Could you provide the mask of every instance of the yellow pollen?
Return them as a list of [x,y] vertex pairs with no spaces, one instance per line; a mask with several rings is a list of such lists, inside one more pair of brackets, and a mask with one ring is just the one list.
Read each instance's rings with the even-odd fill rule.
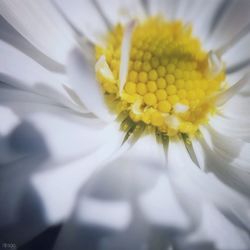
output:
[[96,46],[96,61],[99,62],[96,74],[97,79],[101,86],[107,99],[112,101],[107,101],[111,109],[118,114],[125,112],[135,125],[141,123],[153,127],[159,132],[168,136],[176,136],[179,132],[191,136],[195,134],[201,125],[207,122],[210,115],[214,114],[216,109],[213,96],[222,89],[223,84],[225,80],[225,72],[223,68],[216,76],[211,71],[209,65],[209,53],[203,50],[199,39],[193,36],[191,27],[187,28],[181,21],[167,21],[159,17],[152,17],[141,23],[136,26],[132,34],[127,77],[123,90],[119,91],[119,73],[121,61],[121,48],[124,32],[124,27],[119,24],[107,35],[107,44],[105,48]]
[[147,93],[144,97],[144,101],[146,105],[151,106],[155,105],[157,102],[156,96],[155,95],[151,93]]
[[156,82],[152,81],[148,81],[147,86],[148,91],[150,92],[154,92],[158,89],[157,88]]
[[156,92],[156,96],[159,101],[161,101],[167,98],[167,94],[166,90],[162,89],[158,89]]
[[147,87],[145,83],[138,83],[137,86],[137,94],[141,96],[144,96],[147,92]]
[[166,113],[170,112],[171,108],[171,104],[167,101],[160,101],[158,104],[158,110],[164,113]]

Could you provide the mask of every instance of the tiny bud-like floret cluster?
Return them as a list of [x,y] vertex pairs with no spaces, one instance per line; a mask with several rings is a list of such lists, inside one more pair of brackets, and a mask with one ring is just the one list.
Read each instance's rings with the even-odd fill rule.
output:
[[149,19],[136,27],[133,33],[130,54],[129,67],[126,84],[120,94],[119,87],[119,73],[121,53],[121,46],[123,35],[123,27],[119,24],[108,36],[106,48],[96,47],[96,56],[97,60],[104,55],[108,65],[113,74],[115,80],[108,79],[97,74],[97,77],[113,110],[118,113],[127,112],[129,117],[136,123],[141,122],[154,127],[161,132],[171,136],[181,133],[192,135],[196,132],[200,124],[204,123],[208,120],[208,115],[214,112],[214,104],[213,95],[221,89],[225,76],[223,71],[214,76],[210,71],[208,60],[208,53],[202,50],[199,40],[193,36],[191,27],[183,25],[180,21],[176,21],[168,22],[158,17]]

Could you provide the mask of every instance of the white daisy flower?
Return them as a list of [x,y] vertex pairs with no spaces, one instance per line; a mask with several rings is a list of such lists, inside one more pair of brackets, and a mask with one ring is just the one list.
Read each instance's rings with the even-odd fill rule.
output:
[[1,20],[0,39],[1,58],[0,63],[0,150],[1,177],[0,186],[0,236],[2,247],[14,244],[21,246],[50,226],[64,222],[53,249],[115,249],[219,249],[246,250],[250,248],[249,232],[250,228],[250,124],[248,108],[249,104],[249,57],[250,2],[246,0],[239,1],[161,0],[150,1],[86,0],[22,0],[1,0],[0,5]]

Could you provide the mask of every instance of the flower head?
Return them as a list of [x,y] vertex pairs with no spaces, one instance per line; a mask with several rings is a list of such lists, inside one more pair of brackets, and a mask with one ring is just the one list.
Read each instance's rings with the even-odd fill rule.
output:
[[156,132],[164,134],[167,136],[174,136],[181,133],[189,135],[194,135],[197,131],[199,126],[207,122],[208,116],[213,114],[216,110],[215,99],[215,95],[221,92],[225,89],[225,71],[222,65],[223,63],[219,61],[219,65],[215,64],[213,55],[202,50],[200,41],[192,35],[191,25],[185,26],[181,21],[167,21],[159,17],[149,19],[138,25],[133,21],[126,26],[124,30],[120,24],[108,35],[105,47],[96,46],[96,55],[97,61],[96,66],[97,78],[101,85],[107,97],[109,105],[120,115],[124,117],[126,112],[130,120],[130,124],[129,128],[134,125],[145,124],[154,128]]
[[1,0],[0,5],[0,49],[1,53],[0,70],[0,150],[0,203],[0,233],[9,241],[21,245],[50,226],[59,223],[64,223],[55,245],[56,249],[144,249],[203,249],[208,246],[215,249],[248,249],[250,244],[249,235],[250,215],[249,154],[250,150],[249,99],[249,1],[207,1],[205,8],[203,1],[187,0],[124,1],[38,0]]

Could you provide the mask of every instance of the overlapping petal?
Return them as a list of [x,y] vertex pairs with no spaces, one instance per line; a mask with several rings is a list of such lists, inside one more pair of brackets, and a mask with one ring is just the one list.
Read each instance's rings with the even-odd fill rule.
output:
[[[165,163],[163,150],[161,145],[154,144],[152,136],[147,136],[142,138],[126,153],[113,162],[108,164],[92,178],[89,181],[83,188],[78,197],[78,201],[72,216],[63,228],[56,245],[56,249],[80,249],[83,245],[93,249],[119,249],[120,245],[125,249],[137,249],[146,244],[151,244],[147,238],[151,233],[151,227],[149,221],[154,220],[151,216],[153,209],[147,209],[144,202],[139,201],[139,197],[144,201],[147,195],[162,177],[162,183],[168,182],[164,178],[164,167]],[[166,188],[166,196],[172,192]]]
[[[249,223],[249,202],[248,195],[241,188],[244,186],[239,186],[234,182],[232,182],[233,178],[238,179],[239,176],[232,176],[230,172],[226,170],[227,165],[222,160],[218,159],[218,156],[206,149],[206,146],[201,144],[197,141],[193,145],[197,158],[199,164],[198,166],[192,161],[185,147],[183,142],[178,141],[174,142],[172,141],[169,146],[168,151],[168,172],[175,191],[180,198],[180,200],[186,207],[186,209],[194,219],[201,222],[201,213],[203,204],[210,203],[214,205],[234,222],[237,221],[244,227],[248,227]],[[203,172],[199,169],[199,165],[204,169],[208,171]]]
[[54,8],[50,1],[46,0],[41,0],[35,1],[29,0],[25,0],[25,2],[15,1],[4,1],[6,0],[0,2],[1,15],[19,32],[30,42],[36,47],[40,50],[46,55],[50,57],[59,63],[64,64],[66,60],[68,52],[75,46],[74,34],[67,24],[60,15]]
[[63,0],[54,0],[54,2],[57,7],[65,16],[68,20],[79,33],[85,38],[95,44],[103,45],[103,39],[108,30],[108,28],[105,23],[105,22],[98,11],[94,2],[89,0],[75,0],[71,1]]
[[62,105],[68,106],[74,109],[85,109],[82,107],[78,107],[72,98],[68,95],[63,86],[67,84],[65,75],[58,73],[54,73],[45,68],[37,62],[23,53],[17,49],[11,46],[3,41],[0,41],[0,48],[2,61],[1,59],[0,64],[0,80],[16,88],[34,93],[48,97],[54,102],[56,102]]
[[83,56],[79,50],[73,50],[68,59],[67,66],[68,80],[71,86],[77,93],[88,110],[104,121],[112,121],[116,118],[110,111],[106,105],[104,96],[102,92],[101,87],[98,83],[95,78],[94,65],[89,64],[89,62]]

